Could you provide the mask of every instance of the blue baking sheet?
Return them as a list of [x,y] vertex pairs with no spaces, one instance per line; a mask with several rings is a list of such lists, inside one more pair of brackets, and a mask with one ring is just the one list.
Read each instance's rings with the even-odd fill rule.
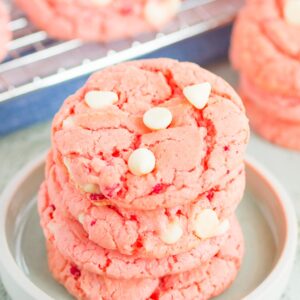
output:
[[[35,123],[51,119],[58,110],[64,100],[69,95],[75,92],[86,80],[88,75],[80,78],[73,80],[34,92],[21,97],[14,98],[1,104],[0,105],[0,136],[2,136],[19,129]],[[144,57],[150,58],[157,57],[168,57],[177,59],[183,61],[191,61],[199,64],[204,65],[222,58],[226,57],[229,45],[231,26],[227,26],[216,30],[212,31],[165,48],[150,54]]]

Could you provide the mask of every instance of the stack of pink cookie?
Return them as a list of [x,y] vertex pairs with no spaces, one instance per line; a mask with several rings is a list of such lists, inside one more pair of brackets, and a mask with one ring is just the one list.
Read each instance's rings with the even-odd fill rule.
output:
[[8,28],[9,17],[8,14],[7,10],[2,1],[3,0],[0,0],[0,61],[4,58],[7,52],[7,45],[11,37],[11,34]]
[[300,1],[296,0],[249,0],[239,16],[234,31],[232,42],[231,58],[234,66],[241,73],[240,90],[254,130],[270,141],[291,149],[300,150]]
[[157,30],[164,26],[178,11],[182,0],[83,0],[15,0],[19,7],[24,10],[36,26],[42,29],[55,38],[64,39],[69,39],[78,38],[83,40],[100,41],[106,42],[117,39],[132,37],[140,33]]
[[109,68],[93,75],[83,88],[66,100],[53,122],[52,131],[52,149],[47,158],[46,177],[39,194],[39,209],[42,225],[47,242],[50,269],[56,279],[60,282],[78,299],[120,299],[124,300],[161,299],[208,299],[221,293],[232,283],[239,269],[243,253],[243,237],[234,213],[242,197],[245,183],[244,164],[244,154],[249,134],[248,122],[240,99],[231,87],[220,78],[192,63],[181,63],[167,58],[126,63]]

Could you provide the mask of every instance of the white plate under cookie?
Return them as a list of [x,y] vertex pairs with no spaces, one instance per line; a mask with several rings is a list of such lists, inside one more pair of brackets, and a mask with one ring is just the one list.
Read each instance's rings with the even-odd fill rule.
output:
[[[228,291],[215,299],[219,300],[254,300],[279,299],[285,288],[294,262],[297,242],[297,223],[292,203],[282,186],[265,169],[252,159],[247,158],[247,187],[243,201],[238,210],[238,216],[244,232],[246,244],[246,253],[242,267],[237,279]],[[0,271],[3,282],[8,292],[13,300],[68,300],[73,299],[64,288],[53,280],[48,270],[43,236],[39,224],[36,203],[36,197],[39,186],[44,176],[44,155],[29,164],[9,183],[0,200]]]

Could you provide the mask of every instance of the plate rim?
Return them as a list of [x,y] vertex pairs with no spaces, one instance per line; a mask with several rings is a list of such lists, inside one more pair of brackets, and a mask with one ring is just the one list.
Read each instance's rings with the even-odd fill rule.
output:
[[[243,300],[255,300],[267,293],[268,289],[273,287],[278,282],[282,280],[282,277],[286,277],[287,273],[290,276],[292,266],[295,260],[298,242],[298,225],[297,218],[293,202],[289,194],[285,188],[273,174],[264,166],[251,156],[247,155],[245,161],[248,167],[249,167],[260,173],[265,182],[277,196],[278,200],[282,205],[281,206],[285,217],[286,229],[286,236],[282,251],[270,273],[265,278],[253,291],[246,296]],[[285,278],[287,281],[289,278]]]
[[[260,284],[256,288],[243,298],[245,300],[255,300],[264,295],[271,288],[285,276],[290,273],[296,254],[298,234],[297,219],[293,203],[288,193],[284,187],[268,169],[251,156],[247,155],[245,161],[246,165],[256,172],[260,174],[264,181],[277,196],[278,200],[281,204],[286,224],[286,235],[284,245],[275,265],[271,271]],[[8,274],[14,274],[15,284],[19,285],[26,293],[36,299],[55,300],[30,280],[17,264],[9,248],[5,232],[6,214],[15,192],[25,179],[45,162],[46,153],[42,153],[25,165],[8,183],[0,196],[0,243],[1,247],[0,264],[2,267],[0,271],[1,275]]]
[[0,259],[0,266],[2,266],[1,271],[0,269],[1,278],[5,288],[6,288],[5,283],[2,277],[5,270],[9,274],[14,274],[15,279],[15,283],[19,285],[27,294],[37,299],[51,300],[55,300],[47,294],[41,289],[32,282],[21,270],[17,264],[10,250],[7,242],[5,228],[6,218],[6,214],[13,195],[18,188],[26,178],[38,168],[45,162],[46,155],[47,154],[43,153],[23,166],[9,182],[0,197],[0,244],[3,247],[1,252]]

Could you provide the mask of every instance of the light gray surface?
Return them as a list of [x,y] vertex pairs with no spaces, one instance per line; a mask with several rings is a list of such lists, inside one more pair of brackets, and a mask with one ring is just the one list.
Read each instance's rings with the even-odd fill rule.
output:
[[[0,161],[1,165],[0,172],[0,192],[11,177],[27,162],[35,157],[40,153],[48,148],[50,144],[50,125],[48,123],[32,127],[21,131],[6,137],[0,140]],[[299,220],[300,218],[300,153],[289,151],[272,145],[262,140],[253,134],[248,151],[248,152],[267,167],[280,181],[287,189],[294,202]],[[300,286],[299,282],[300,274],[300,249],[298,246],[297,259],[292,276],[283,300],[298,300],[300,296]],[[213,71],[221,75],[230,82],[234,84],[236,79],[235,76],[225,63],[212,67]],[[0,285],[0,300],[5,300],[9,299]]]

